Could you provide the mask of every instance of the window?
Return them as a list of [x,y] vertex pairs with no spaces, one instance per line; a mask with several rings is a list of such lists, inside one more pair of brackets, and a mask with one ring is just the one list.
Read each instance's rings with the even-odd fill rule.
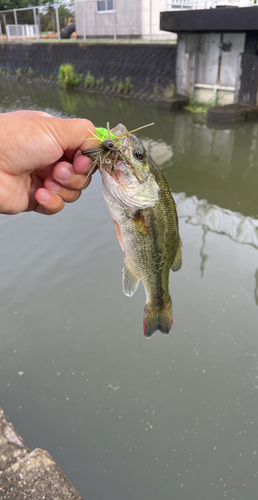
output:
[[115,7],[114,2],[115,4],[114,0],[100,0],[102,1],[97,1],[97,10],[98,12],[113,11]]

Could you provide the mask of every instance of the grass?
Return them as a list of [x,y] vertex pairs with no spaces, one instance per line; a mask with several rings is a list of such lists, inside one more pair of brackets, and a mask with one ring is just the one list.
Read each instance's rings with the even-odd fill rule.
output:
[[29,66],[28,69],[27,73],[29,78],[30,78],[34,77],[35,73],[33,69]]
[[75,72],[72,64],[68,63],[60,65],[59,69],[58,78],[58,82],[60,87],[66,89],[71,89],[75,86],[79,84],[81,81],[81,76],[80,76]]
[[93,88],[95,87],[97,83],[94,77],[91,73],[92,72],[88,71],[86,76],[84,80],[84,85],[88,88]]
[[125,78],[124,82],[123,80],[117,81],[116,76],[115,76],[110,79],[110,84],[112,89],[120,93],[128,93],[133,90],[134,86],[131,81],[133,79],[129,76],[125,77]]

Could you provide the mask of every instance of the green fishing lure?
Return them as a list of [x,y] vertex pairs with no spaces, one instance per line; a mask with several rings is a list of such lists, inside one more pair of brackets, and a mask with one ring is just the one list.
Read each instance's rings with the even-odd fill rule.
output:
[[96,131],[96,133],[101,143],[105,140],[108,139],[114,140],[118,138],[111,132],[108,129],[101,127],[95,129]]

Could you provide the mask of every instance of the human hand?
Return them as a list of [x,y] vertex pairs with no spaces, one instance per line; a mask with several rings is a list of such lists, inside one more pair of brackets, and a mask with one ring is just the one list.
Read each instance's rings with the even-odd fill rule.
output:
[[[66,202],[76,201],[80,197],[83,182],[83,189],[88,186],[91,180],[91,174],[84,184],[85,179],[91,168],[91,160],[87,157],[81,155],[81,151],[97,147],[97,141],[89,131],[95,132],[95,128],[91,122],[85,119],[67,119],[57,118],[45,112],[33,111],[16,111],[14,112],[0,114],[0,213],[9,214],[16,214],[20,212],[33,210],[37,212],[49,215],[59,212],[64,206]],[[85,141],[86,137],[93,140]]]

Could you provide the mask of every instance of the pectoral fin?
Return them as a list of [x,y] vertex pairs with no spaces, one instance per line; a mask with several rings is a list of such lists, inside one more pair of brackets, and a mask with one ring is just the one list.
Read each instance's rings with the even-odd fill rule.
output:
[[125,265],[123,269],[123,288],[124,294],[131,297],[134,294],[138,287],[139,283],[139,279],[131,269],[126,261],[125,260]]
[[118,223],[114,220],[113,220],[117,236],[118,240],[123,251],[124,251],[124,248],[123,239],[120,227]]
[[180,238],[179,237],[179,241],[177,251],[173,262],[171,268],[173,271],[177,271],[181,268],[182,264],[182,242]]
[[150,235],[150,231],[145,218],[141,210],[139,210],[138,212],[137,210],[135,217],[132,218],[132,223],[133,221],[134,226],[138,233],[142,236],[147,237]]

